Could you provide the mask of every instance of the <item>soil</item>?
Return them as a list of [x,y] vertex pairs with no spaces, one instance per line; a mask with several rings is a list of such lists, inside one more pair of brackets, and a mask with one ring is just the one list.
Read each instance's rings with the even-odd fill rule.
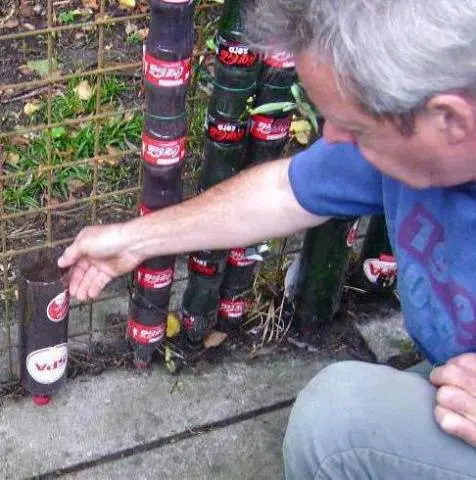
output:
[[58,267],[56,262],[59,257],[60,251],[58,250],[41,250],[36,253],[28,254],[23,260],[20,269],[20,274],[27,280],[33,282],[53,282],[58,280],[64,276],[66,272]]

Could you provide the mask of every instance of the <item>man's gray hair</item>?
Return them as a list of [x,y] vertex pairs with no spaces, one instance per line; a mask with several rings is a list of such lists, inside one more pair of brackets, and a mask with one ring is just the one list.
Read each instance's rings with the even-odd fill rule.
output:
[[476,93],[476,0],[257,0],[247,11],[248,34],[252,42],[263,47],[276,47],[285,48],[297,53],[305,51],[315,54],[317,59],[329,62],[334,66],[340,87],[357,101],[368,111],[376,115],[403,117],[410,115],[424,106],[427,100],[437,93],[454,90]]

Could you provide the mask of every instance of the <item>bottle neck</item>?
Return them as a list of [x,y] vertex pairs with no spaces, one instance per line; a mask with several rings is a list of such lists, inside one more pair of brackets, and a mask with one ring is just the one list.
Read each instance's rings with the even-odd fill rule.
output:
[[241,17],[242,0],[225,0],[224,8],[221,20],[219,29],[220,33],[226,36],[239,37],[243,32],[242,15]]

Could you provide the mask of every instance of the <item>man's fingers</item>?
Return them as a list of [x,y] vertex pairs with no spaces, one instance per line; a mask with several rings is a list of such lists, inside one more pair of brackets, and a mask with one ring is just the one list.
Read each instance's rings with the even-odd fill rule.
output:
[[443,366],[433,369],[430,375],[430,381],[436,386],[451,385],[462,389],[476,396],[476,376],[473,371],[455,363],[448,363]]
[[460,388],[451,386],[443,386],[438,389],[437,398],[436,398],[438,405],[461,415],[467,418],[476,424],[476,398]]
[[95,278],[99,273],[99,271],[96,267],[91,265],[87,271],[84,274],[77,288],[75,295],[79,301],[84,302],[89,299],[88,294],[89,289],[93,282]]
[[452,358],[448,361],[448,364],[455,364],[463,367],[476,373],[476,353],[465,353]]
[[90,299],[96,298],[101,292],[111,279],[111,277],[103,272],[99,271],[97,275],[94,278],[90,286],[87,294]]
[[70,273],[69,288],[71,295],[76,296],[79,287],[85,274],[90,267],[89,263],[86,259],[82,259],[74,265]]
[[62,255],[58,260],[58,266],[61,268],[67,268],[72,266],[78,261],[81,256],[79,237],[73,242],[73,244],[66,248]]
[[437,405],[434,412],[436,421],[445,432],[453,436],[458,437],[465,441],[471,445],[476,446],[476,424],[464,417],[452,411],[438,405]]

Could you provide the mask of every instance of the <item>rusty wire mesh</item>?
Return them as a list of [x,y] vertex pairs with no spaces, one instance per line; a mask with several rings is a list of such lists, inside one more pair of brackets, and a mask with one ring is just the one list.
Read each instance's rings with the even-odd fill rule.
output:
[[[124,8],[114,0],[45,0],[34,3],[27,0],[11,3],[0,2],[0,226],[1,243],[0,262],[0,293],[2,301],[0,323],[0,384],[14,380],[17,376],[18,364],[17,292],[15,278],[15,262],[25,253],[51,246],[69,244],[83,226],[125,220],[136,215],[141,183],[140,152],[141,108],[142,104],[141,61],[142,41],[128,42],[133,34],[147,28],[149,15],[147,2],[139,0],[134,7]],[[95,325],[95,311],[101,303],[106,304],[105,315],[114,311],[114,300],[127,292],[127,281],[121,279],[104,292],[99,300],[84,307],[73,305],[70,327],[70,340],[75,338],[91,352],[93,337],[98,330],[121,329],[124,323],[113,319],[100,325]],[[196,73],[190,86],[188,103],[189,133],[189,149],[184,178],[184,191],[193,194],[201,140],[203,120],[200,115],[207,100],[205,92],[198,88]],[[195,15],[196,39],[194,54],[195,65],[207,58],[207,32],[213,31],[220,11],[220,3],[203,1],[198,4]],[[86,101],[78,102],[79,107],[64,115],[56,113],[62,101],[84,80],[90,89],[91,96],[86,103],[92,108],[83,108]],[[84,134],[88,134],[90,155],[60,148],[59,143]],[[116,141],[113,136],[110,145],[104,131],[127,127],[129,121],[137,127],[133,141],[125,133]],[[115,101],[104,101],[104,94],[112,80],[120,87],[121,93]],[[77,179],[74,172],[81,172],[82,180]],[[74,309],[83,311],[75,317]]]

